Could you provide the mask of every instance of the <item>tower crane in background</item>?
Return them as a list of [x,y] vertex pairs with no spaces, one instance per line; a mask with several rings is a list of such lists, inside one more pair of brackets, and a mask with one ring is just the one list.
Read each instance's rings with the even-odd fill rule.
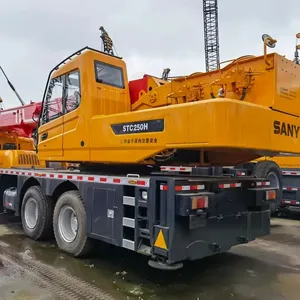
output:
[[206,72],[212,71],[217,69],[220,62],[219,51],[219,41],[218,18],[218,5],[217,0],[203,0],[203,10],[204,32],[205,54]]
[[[206,72],[212,71],[217,69],[219,65],[220,61],[219,48],[219,39],[218,16],[218,0],[203,0],[203,10],[204,32],[205,54]],[[99,29],[101,33],[101,39],[103,43],[103,52],[114,55],[113,47],[113,43],[111,39],[106,31],[102,25]],[[163,71],[161,79],[168,80],[169,78],[170,69],[166,67]]]

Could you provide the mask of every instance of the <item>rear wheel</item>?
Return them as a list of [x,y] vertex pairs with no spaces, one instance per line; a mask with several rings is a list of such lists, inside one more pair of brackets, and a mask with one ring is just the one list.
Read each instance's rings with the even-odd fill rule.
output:
[[42,191],[40,186],[31,186],[26,192],[23,198],[21,209],[21,217],[23,229],[27,236],[34,240],[44,239],[52,237],[53,235],[52,219],[53,213],[53,206],[52,199],[44,195]]
[[270,210],[272,214],[276,213],[281,203],[282,195],[282,173],[279,166],[274,162],[272,161],[259,161],[255,166],[253,172],[253,174],[259,178],[266,178],[270,180],[270,187],[272,187],[278,189],[277,191],[277,195],[275,203],[270,205]]
[[87,219],[85,209],[83,203],[82,197],[78,191],[68,191],[61,195],[58,200],[55,207],[54,211],[53,220],[53,225],[55,237],[58,247],[62,250],[73,255],[73,256],[78,257],[86,255],[90,251],[91,242],[87,236]]

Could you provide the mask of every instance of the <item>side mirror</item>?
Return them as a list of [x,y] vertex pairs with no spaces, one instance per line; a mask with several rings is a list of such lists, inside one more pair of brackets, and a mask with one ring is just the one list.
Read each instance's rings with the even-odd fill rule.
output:
[[75,101],[76,107],[78,107],[80,103],[81,97],[80,93],[77,91],[75,91],[74,94]]

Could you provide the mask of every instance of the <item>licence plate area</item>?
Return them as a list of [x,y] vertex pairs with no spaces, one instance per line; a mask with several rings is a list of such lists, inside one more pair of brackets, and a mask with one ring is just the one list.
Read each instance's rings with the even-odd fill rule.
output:
[[207,223],[207,213],[203,212],[202,214],[194,215],[190,215],[189,218],[189,229],[191,230],[196,228],[205,227],[206,227]]

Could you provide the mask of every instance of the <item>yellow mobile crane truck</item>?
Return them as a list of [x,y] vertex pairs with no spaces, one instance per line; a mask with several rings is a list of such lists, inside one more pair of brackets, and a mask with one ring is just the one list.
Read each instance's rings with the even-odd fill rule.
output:
[[[277,189],[276,201],[270,205],[270,210],[273,216],[278,213],[287,212],[286,208],[300,209],[300,158],[299,154],[281,153],[275,156],[264,156],[246,163],[233,166],[229,169],[227,169],[227,175],[236,176],[252,176],[268,178],[270,181],[270,186]],[[274,122],[273,126],[274,134],[299,138],[299,128],[300,127],[283,122]],[[280,91],[282,99],[285,99],[286,103],[295,103],[299,98],[299,85],[296,81],[292,82],[290,81],[290,85],[292,88],[281,87]],[[167,166],[161,166],[161,170],[175,174],[201,174],[201,169],[198,169],[197,166],[192,165],[188,166]],[[298,41],[300,38],[300,32],[296,36],[296,45],[293,63],[298,66],[300,65],[299,54],[300,46]],[[275,47],[275,43],[271,43],[267,42],[264,46]],[[283,81],[289,81],[290,77],[282,78]],[[290,76],[288,68],[286,72],[288,76]],[[263,41],[267,36],[268,35],[263,35]],[[279,165],[280,170],[277,169]]]
[[[238,58],[220,70],[207,73],[197,73],[167,81],[147,75],[140,79],[128,82],[125,61],[114,55],[111,39],[101,26],[104,51],[86,47],[67,57],[50,72],[45,91],[38,126],[38,157],[40,161],[79,164],[79,169],[75,171],[56,171],[48,169],[0,169],[1,176],[7,178],[6,188],[1,196],[5,208],[20,216],[26,235],[36,240],[54,235],[59,248],[77,257],[87,254],[95,238],[149,256],[149,266],[171,271],[180,268],[185,260],[193,260],[225,251],[236,245],[248,242],[270,233],[270,205],[275,201],[277,189],[271,188],[269,179],[252,176],[237,177],[225,176],[229,170],[224,166],[240,164],[264,156],[276,155],[281,152],[300,153],[299,140],[296,136],[280,135],[274,131],[276,124],[289,124],[294,128],[300,125],[298,83],[300,68],[279,54],[266,54],[266,45],[274,45],[276,41],[269,36],[264,37],[265,52],[263,56],[256,57],[252,56]],[[200,175],[173,175],[160,170],[160,165],[167,163],[171,165],[194,164],[202,170]],[[294,100],[287,102],[282,95],[282,89],[287,89],[296,94]],[[62,102],[61,110],[53,113],[52,106],[59,98]]]
[[[263,157],[245,165],[237,166],[240,168],[245,167],[247,171],[241,174],[248,175],[252,173],[257,176],[269,177],[272,186],[278,189],[277,195],[275,203],[271,205],[271,212],[285,212],[290,209],[295,209],[299,211],[300,207],[300,158],[299,154],[281,153],[275,157]],[[289,124],[281,123],[283,124],[276,123],[274,126],[274,133],[287,136],[298,138],[300,137],[299,127],[294,125],[294,127]],[[300,93],[300,84],[295,82],[294,83],[295,89],[293,90],[283,88],[282,93],[287,102],[293,101],[295,97],[299,97]],[[300,63],[299,57],[300,43],[299,45],[300,33],[296,34],[296,43],[293,63],[299,67]],[[274,169],[274,162],[279,165],[281,169],[281,173],[278,174]]]

